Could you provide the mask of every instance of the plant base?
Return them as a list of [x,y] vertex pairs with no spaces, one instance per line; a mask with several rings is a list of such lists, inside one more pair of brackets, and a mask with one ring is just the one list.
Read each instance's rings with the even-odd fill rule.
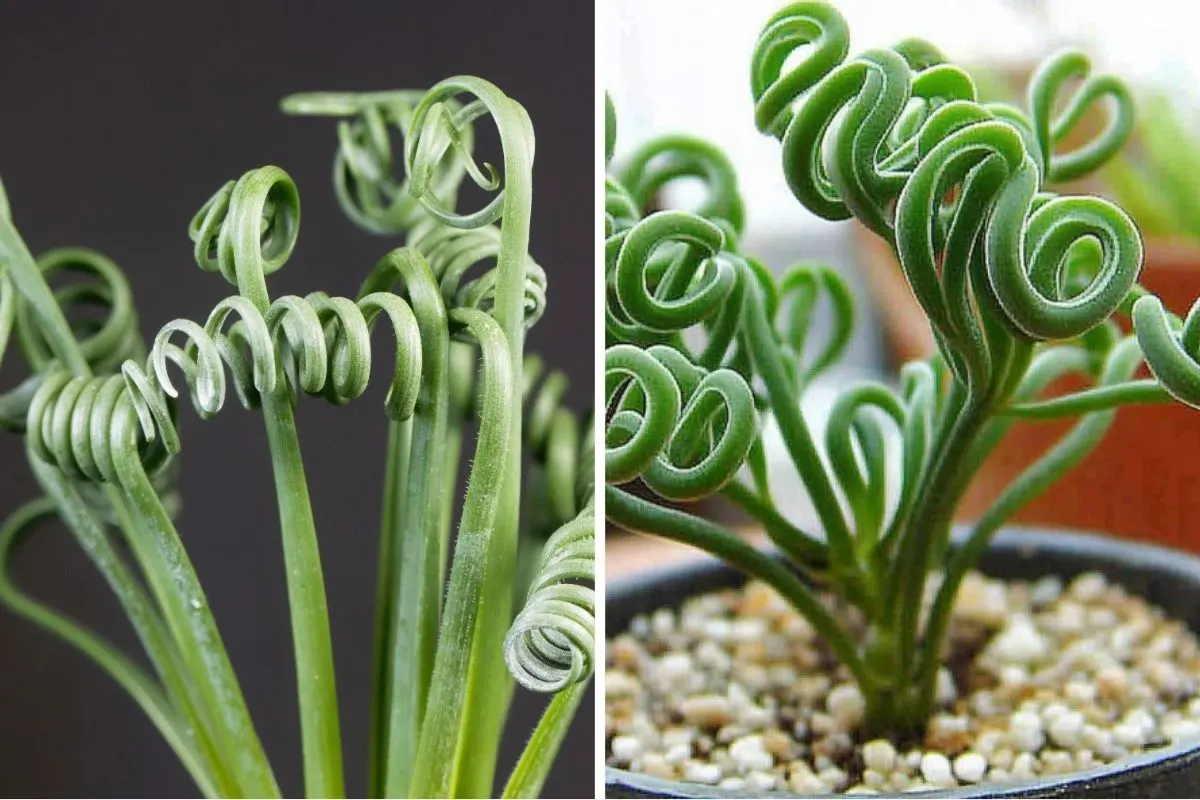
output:
[[957,796],[1088,795],[1085,786],[1112,797],[1113,780],[1137,787],[1129,796],[1158,796],[1143,781],[1173,780],[1171,776],[1195,771],[1200,741],[1200,647],[1188,627],[1169,615],[1194,615],[1200,595],[1200,562],[1154,549],[1073,535],[1026,534],[1001,541],[982,566],[1005,581],[972,576],[963,585],[939,689],[939,709],[921,735],[900,740],[870,739],[862,731],[865,700],[804,621],[771,590],[755,582],[740,588],[737,574],[719,567],[696,568],[633,591],[610,588],[607,701],[609,796],[709,796],[749,792],[817,794],[869,790],[885,794],[942,788]]

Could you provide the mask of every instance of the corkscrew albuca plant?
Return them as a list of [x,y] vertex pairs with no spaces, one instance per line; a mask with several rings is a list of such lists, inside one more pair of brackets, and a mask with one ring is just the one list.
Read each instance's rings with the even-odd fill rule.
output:
[[[833,269],[805,262],[776,275],[739,248],[745,217],[732,164],[717,148],[683,136],[652,141],[612,164],[616,119],[609,103],[606,199],[606,516],[618,526],[695,545],[770,584],[804,614],[857,681],[866,699],[866,726],[874,732],[904,734],[919,729],[934,707],[937,672],[956,590],[1005,519],[1086,457],[1102,438],[1120,405],[1170,400],[1200,405],[1200,304],[1182,324],[1137,284],[1143,251],[1138,231],[1123,210],[1097,197],[1055,197],[1043,185],[1085,175],[1114,154],[1129,136],[1134,107],[1122,82],[1093,74],[1083,54],[1065,51],[1047,60],[1031,80],[1028,109],[979,102],[970,77],[916,39],[848,58],[848,27],[835,9],[821,2],[789,4],[766,23],[750,60],[757,129],[781,141],[783,176],[801,205],[829,221],[855,217],[891,246],[936,336],[937,355],[903,367],[897,387],[871,382],[844,387],[831,409],[822,442],[800,409],[803,394],[843,351],[854,323],[849,293]],[[957,544],[951,539],[954,510],[974,474],[1012,425],[1063,417],[1078,418],[1068,433],[1003,491]],[[771,490],[761,421],[773,419],[819,519],[819,534],[788,519]],[[719,492],[756,520],[784,558],[767,555],[713,521],[690,514],[685,504]],[[646,211],[662,187],[680,176],[701,180],[706,194],[696,209]],[[1055,149],[1086,109],[1107,102],[1109,123],[1097,138],[1068,153]],[[824,588],[861,613],[865,632],[854,634],[818,598]],[[1054,393],[1055,380],[1070,373],[1083,375],[1091,386],[1066,395]],[[832,309],[833,324],[818,343],[811,322],[819,302]],[[889,455],[899,463],[898,477],[888,472]],[[1144,360],[1154,377],[1138,375]]]
[[[332,648],[318,544],[293,411],[303,393],[345,405],[365,393],[372,368],[371,330],[381,321],[391,326],[396,353],[386,400],[388,447],[384,465],[368,793],[377,797],[491,796],[503,723],[516,681],[553,697],[505,788],[505,796],[537,795],[591,676],[593,659],[594,487],[591,425],[563,406],[566,377],[525,352],[524,337],[546,306],[546,272],[528,256],[534,132],[524,108],[485,80],[458,76],[423,92],[295,95],[283,101],[288,113],[342,116],[333,176],[337,197],[350,219],[368,232],[406,238],[367,273],[357,297],[269,296],[266,277],[285,265],[297,241],[300,213],[297,187],[278,167],[257,168],[223,186],[191,220],[196,263],[237,287],[202,323],[179,319],[163,325],[146,351],[126,278],[110,260],[90,250],[61,248],[34,260],[13,225],[7,200],[0,189],[0,359],[11,337],[21,347],[30,375],[0,397],[0,426],[25,438],[29,465],[45,495],[19,508],[0,527],[0,602],[59,636],[94,660],[140,704],[207,796],[278,796],[280,791],[255,730],[214,618],[173,520],[181,388],[202,419],[221,412],[231,383],[244,407],[262,409],[275,474],[294,643],[306,793],[331,798],[345,793]],[[17,547],[51,517],[61,519],[115,592],[146,651],[152,669],[145,670],[98,634],[22,591],[11,574]],[[502,171],[474,160],[474,130],[481,120],[495,123],[503,150]],[[457,467],[470,423],[477,422],[466,498],[456,504]],[[456,210],[458,187],[468,178],[493,195],[480,211]],[[391,148],[395,133],[404,139],[402,156]],[[62,275],[71,279],[54,290],[48,280]],[[449,534],[458,505],[458,535]]]

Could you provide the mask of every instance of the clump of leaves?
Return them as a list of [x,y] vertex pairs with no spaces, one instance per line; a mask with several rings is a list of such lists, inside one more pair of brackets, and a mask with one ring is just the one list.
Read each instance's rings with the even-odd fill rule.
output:
[[[62,248],[34,260],[12,223],[7,200],[0,189],[0,359],[14,330],[30,371],[26,381],[0,397],[0,426],[25,437],[29,466],[45,495],[16,510],[0,528],[0,602],[84,652],[126,689],[152,720],[207,796],[280,796],[197,574],[175,528],[174,455],[180,450],[178,377],[202,419],[222,410],[230,381],[244,407],[262,409],[275,475],[294,642],[306,793],[317,798],[346,796],[334,664],[319,550],[293,409],[303,394],[344,405],[365,393],[372,366],[371,332],[379,321],[389,324],[396,344],[386,402],[388,448],[383,480],[368,792],[371,797],[491,796],[504,720],[516,681],[553,697],[505,788],[506,797],[538,794],[593,669],[594,489],[591,427],[562,405],[567,379],[525,352],[525,334],[546,307],[546,273],[529,255],[534,133],[525,109],[484,79],[457,76],[423,92],[296,95],[283,103],[289,113],[342,116],[334,173],[336,195],[350,219],[368,232],[406,238],[367,273],[357,297],[269,296],[266,277],[285,265],[297,241],[300,213],[298,190],[284,170],[264,166],[225,184],[199,210],[189,228],[197,264],[237,287],[201,324],[180,318],[163,326],[146,352],[126,277],[110,260],[90,250]],[[145,670],[99,635],[20,590],[9,569],[18,544],[54,516],[64,522],[115,592],[145,649],[152,670]],[[493,121],[503,147],[503,170],[477,163],[472,153],[476,124]],[[466,177],[493,195],[484,208],[470,213],[456,209],[456,195]],[[456,500],[457,469],[471,424],[477,422],[466,497]],[[58,272],[75,279],[56,291],[46,281]],[[392,152],[393,133],[404,139],[402,158]],[[531,468],[522,484],[522,453],[530,455]],[[460,520],[456,537],[449,535],[456,506]]]
[[[853,324],[848,292],[832,269],[803,262],[777,276],[738,247],[745,216],[732,165],[717,148],[682,136],[649,142],[612,167],[606,185],[606,516],[621,527],[694,544],[773,586],[810,620],[854,677],[866,698],[866,725],[872,732],[906,733],[919,729],[933,709],[939,660],[956,591],[1005,520],[1086,457],[1099,443],[1121,404],[1168,401],[1200,402],[1200,309],[1181,324],[1137,284],[1143,250],[1137,227],[1119,207],[1096,197],[1058,197],[1043,188],[1091,173],[1121,148],[1132,127],[1132,101],[1122,82],[1092,73],[1084,54],[1064,51],[1048,59],[1031,79],[1027,108],[979,101],[973,80],[926,42],[911,40],[848,58],[849,34],[842,16],[826,3],[790,4],[768,21],[752,53],[750,74],[757,129],[781,141],[783,176],[801,205],[827,220],[855,218],[892,247],[939,346],[934,357],[904,366],[897,387],[870,382],[844,388],[831,410],[823,442],[816,439],[800,407],[804,392],[841,354]],[[1014,424],[1060,417],[1078,418],[1068,433],[1006,488],[960,542],[950,541],[954,511],[973,475]],[[773,498],[761,430],[770,415],[819,517],[820,532],[802,530]],[[685,504],[719,492],[757,520],[784,558],[764,554],[713,521],[689,514]],[[646,212],[648,201],[666,183],[683,175],[701,179],[708,193],[696,209]],[[1057,147],[1085,112],[1096,103],[1108,103],[1108,124],[1091,140],[1067,153]],[[866,619],[866,636],[852,637],[817,599],[821,588],[834,591]],[[1048,398],[1045,390],[1069,372],[1085,377],[1087,389]],[[819,343],[810,321],[821,301],[832,307],[834,324]],[[922,598],[934,570],[943,575],[930,606]],[[889,487],[888,450],[901,465],[897,485]],[[1136,335],[1126,335],[1117,320],[1131,315]],[[635,481],[672,505],[647,499]],[[610,115],[608,151],[613,151],[616,123]],[[1156,378],[1137,377],[1144,359]]]

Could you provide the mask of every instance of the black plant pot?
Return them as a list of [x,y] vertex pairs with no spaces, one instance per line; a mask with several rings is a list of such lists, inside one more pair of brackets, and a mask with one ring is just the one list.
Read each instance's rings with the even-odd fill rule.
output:
[[[1191,630],[1200,632],[1200,558],[1167,549],[1091,535],[1038,529],[1013,528],[999,533],[979,566],[988,575],[1005,579],[1032,579],[1051,574],[1067,579],[1084,572],[1097,571],[1163,609],[1169,615],[1187,623]],[[965,787],[945,791],[914,793],[918,797],[995,798],[1040,797],[1103,798],[1164,798],[1195,797],[1200,785],[1200,742],[1186,742],[1146,752],[1116,763],[1069,775],[1048,777],[1031,782]],[[663,607],[679,607],[685,599],[696,594],[742,585],[746,576],[718,562],[704,561],[641,578],[614,583],[607,586],[606,623],[609,638],[627,630],[633,616]],[[612,798],[719,798],[750,797],[755,795],[710,786],[663,779],[613,768],[606,768],[606,796]],[[782,791],[770,796],[796,796]]]

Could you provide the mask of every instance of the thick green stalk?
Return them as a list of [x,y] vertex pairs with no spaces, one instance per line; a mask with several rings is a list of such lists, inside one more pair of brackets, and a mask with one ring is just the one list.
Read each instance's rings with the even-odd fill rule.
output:
[[771,406],[786,446],[808,491],[826,533],[833,579],[845,587],[847,594],[853,596],[861,586],[864,576],[855,554],[853,540],[825,467],[821,461],[814,441],[800,410],[800,404],[782,361],[766,313],[762,293],[749,271],[745,268],[743,280],[748,284],[745,303],[743,331],[752,360],[761,377],[771,401]]
[[[941,644],[948,629],[953,600],[967,571],[978,562],[993,534],[1019,509],[1045,491],[1086,458],[1102,441],[1115,419],[1116,408],[1103,408],[1084,415],[1072,429],[1007,487],[978,521],[965,542],[949,559],[945,575],[931,607],[917,673],[922,679],[922,706],[927,713],[932,709],[936,687],[936,666]],[[1128,386],[1142,358],[1135,339],[1122,340],[1111,352],[1098,382],[1098,388]],[[1079,354],[1065,349],[1031,368],[1015,399],[1024,401],[1038,392],[1046,383],[1077,365]],[[998,422],[1006,429],[1011,422],[1002,418]],[[1135,402],[1140,394],[1134,392],[1128,402]]]
[[387,737],[389,717],[394,622],[392,618],[400,548],[399,523],[401,503],[407,483],[408,457],[410,449],[412,418],[402,421],[389,421],[379,544],[373,644],[372,681],[368,759],[367,797],[382,798],[386,758],[388,751]]
[[[442,661],[442,648],[460,648],[459,636],[470,636],[471,643],[462,704],[454,703],[462,717],[453,721],[431,702],[422,731],[421,753],[431,753],[432,741],[451,748],[453,755],[449,762],[431,757],[419,766],[412,793],[422,796],[486,796],[491,793],[507,696],[499,690],[511,682],[502,655],[502,644],[511,616],[513,597],[512,577],[516,558],[521,480],[522,374],[525,316],[525,287],[532,199],[533,130],[526,110],[493,85],[477,78],[455,77],[433,87],[416,116],[428,115],[428,105],[452,94],[472,93],[491,115],[499,133],[504,158],[500,248],[497,255],[492,314],[503,336],[509,360],[508,421],[502,457],[505,463],[501,476],[495,529],[487,539],[486,554],[472,552],[472,545],[456,545],[446,606],[447,620],[454,597],[454,575],[457,569],[464,575],[473,568],[459,567],[460,548],[464,559],[486,558],[486,568],[479,573],[478,608],[460,619],[470,621],[470,630],[444,626],[440,637],[438,660]],[[458,682],[458,676],[435,679],[435,689],[441,690],[438,681]],[[446,725],[453,724],[459,731],[451,738]],[[457,655],[447,655],[446,664],[457,662]],[[489,211],[474,216],[486,222]]]
[[377,611],[377,646],[387,648],[377,654],[386,661],[378,677],[376,700],[386,704],[373,712],[378,716],[373,740],[378,748],[372,762],[372,791],[391,797],[408,793],[435,652],[442,582],[441,547],[446,462],[445,440],[449,411],[449,338],[445,306],[436,282],[425,259],[411,247],[392,251],[378,264],[360,290],[360,297],[389,288],[398,280],[405,286],[418,328],[421,353],[421,384],[413,416],[403,427],[393,423],[390,433],[383,529],[380,599],[390,608]]
[[181,655],[197,682],[202,704],[216,714],[224,730],[224,754],[243,791],[252,796],[279,797],[279,791],[255,731],[242,694],[203,591],[174,526],[140,463],[137,448],[140,425],[127,397],[121,401],[110,430],[115,465],[122,487],[141,523],[132,530],[129,542],[164,613],[165,620],[180,648]]
[[502,798],[538,798],[540,793],[575,714],[591,681],[579,681],[556,693],[548,704],[538,725],[523,751],[501,794]]
[[[296,668],[306,793],[314,797],[339,797],[345,795],[337,698],[327,604],[318,543],[289,390],[284,381],[272,392],[264,392],[262,400],[277,493]],[[299,224],[299,204],[291,179],[278,168],[266,167],[245,175],[234,187],[229,201],[230,217],[224,221],[220,247],[230,248],[222,257],[231,259],[239,294],[249,300],[265,318],[270,307],[262,248],[263,214],[270,191],[282,189],[281,203],[293,200],[292,225]],[[276,374],[285,374],[276,353]]]
[[341,797],[345,794],[341,748],[339,718],[331,636],[319,549],[291,402],[285,386],[278,391],[263,396],[263,409],[276,484],[295,658],[306,792],[309,797]]
[[909,666],[919,633],[920,613],[929,561],[937,542],[935,538],[948,524],[959,497],[948,489],[955,474],[970,451],[970,446],[987,419],[987,412],[969,400],[954,421],[949,433],[942,441],[942,447],[935,450],[934,457],[916,495],[908,529],[899,544],[896,569],[887,596],[892,599],[885,607],[891,613],[893,621],[888,624],[898,637],[901,664]]
[[[514,394],[506,339],[492,318],[476,310],[458,309],[451,313],[452,319],[468,325],[479,342],[484,364],[479,433],[453,557],[430,694],[415,761],[410,797],[487,796],[460,791],[464,771],[476,759],[486,757],[487,752],[467,747],[472,733],[478,738],[479,732],[466,726],[463,722],[479,710],[477,691],[491,664],[478,651],[478,627],[497,623],[503,635],[509,622],[507,610],[502,621],[493,620],[494,613],[486,604],[490,573],[498,571],[510,581],[511,569],[503,570],[494,555],[493,539],[502,534],[500,515],[505,511],[502,487],[506,477],[512,406],[520,407],[519,394]],[[498,695],[503,684],[495,681],[486,684],[486,690]],[[494,655],[503,659],[499,646]]]

